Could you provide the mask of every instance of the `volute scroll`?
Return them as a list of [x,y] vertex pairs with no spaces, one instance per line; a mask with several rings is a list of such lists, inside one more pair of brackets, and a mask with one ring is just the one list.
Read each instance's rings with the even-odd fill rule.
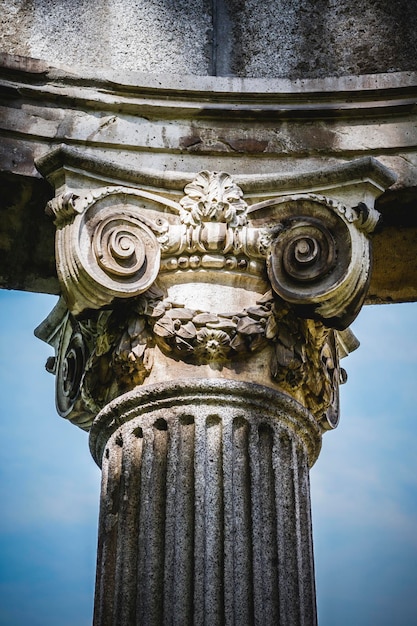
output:
[[271,212],[279,216],[281,228],[271,244],[267,260],[268,275],[273,289],[282,299],[294,306],[301,316],[320,320],[328,326],[343,330],[354,320],[362,305],[370,278],[371,262],[371,249],[367,233],[378,223],[378,212],[364,205],[350,208],[331,198],[310,194],[301,194],[280,199],[270,207]]
[[[108,187],[89,192],[83,196],[74,194],[69,199],[67,194],[60,202],[54,201],[48,212],[54,215],[57,226],[56,246],[58,275],[68,307],[75,316],[89,309],[98,309],[109,304],[116,298],[128,298],[136,296],[147,290],[155,281],[160,269],[161,248],[157,238],[167,230],[169,223],[160,215],[165,204],[157,197],[147,193],[120,187]],[[143,207],[151,205],[151,217],[146,217]]]

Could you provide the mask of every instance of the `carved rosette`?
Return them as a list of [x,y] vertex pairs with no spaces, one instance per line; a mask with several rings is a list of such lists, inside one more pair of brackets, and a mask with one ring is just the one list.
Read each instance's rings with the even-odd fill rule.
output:
[[[95,415],[112,399],[148,381],[155,382],[154,359],[170,365],[175,379],[176,362],[189,366],[210,368],[213,376],[233,377],[235,371],[252,383],[251,362],[260,358],[269,361],[269,379],[261,383],[286,392],[310,410],[323,430],[338,425],[338,384],[346,379],[338,359],[348,343],[345,330],[361,308],[370,276],[371,254],[369,236],[379,219],[376,211],[360,202],[347,206],[335,198],[308,193],[268,199],[248,206],[239,187],[228,174],[203,171],[185,187],[185,196],[178,202],[142,190],[109,186],[86,193],[67,193],[48,204],[48,212],[54,217],[57,228],[57,264],[65,305],[60,304],[60,314],[38,329],[38,334],[55,347],[57,355],[52,370],[57,376],[57,407],[60,414],[87,429]],[[228,288],[241,290],[251,280],[245,306],[221,310],[200,305],[198,282],[211,285],[214,292]],[[172,289],[181,295],[181,285],[195,284],[195,300],[185,302],[171,296]]]

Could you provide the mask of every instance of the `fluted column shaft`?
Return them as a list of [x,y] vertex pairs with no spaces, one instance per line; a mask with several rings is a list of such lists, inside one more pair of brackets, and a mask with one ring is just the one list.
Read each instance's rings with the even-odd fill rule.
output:
[[316,619],[308,469],[310,460],[318,453],[318,429],[312,417],[296,402],[283,394],[257,385],[222,381],[196,380],[156,386],[127,394],[112,403],[98,416],[91,432],[92,451],[98,461],[101,454],[103,472],[95,614],[94,624],[98,626],[175,624],[298,625],[310,626],[316,624]]

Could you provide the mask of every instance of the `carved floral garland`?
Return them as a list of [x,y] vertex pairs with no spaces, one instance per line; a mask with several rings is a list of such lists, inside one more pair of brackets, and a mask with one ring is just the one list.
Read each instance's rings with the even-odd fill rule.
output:
[[157,344],[164,350],[186,360],[198,361],[200,363],[223,362],[233,357],[246,352],[253,352],[266,344],[268,333],[268,325],[270,321],[273,301],[272,292],[267,292],[254,306],[237,313],[214,314],[182,307],[165,300],[153,311],[151,319],[153,323],[153,330]]
[[189,362],[209,365],[217,369],[221,368],[233,359],[242,358],[268,345],[272,346],[270,366],[271,377],[290,393],[299,392],[308,398],[313,411],[320,420],[330,409],[333,420],[337,418],[337,388],[340,377],[334,333],[319,322],[294,316],[293,310],[269,291],[256,301],[255,305],[236,313],[215,314],[187,308],[165,299],[163,293],[156,285],[130,303],[120,302],[111,310],[98,311],[95,319],[77,323],[84,336],[89,336],[90,349],[81,386],[82,400],[92,413],[96,413],[110,400],[144,382],[152,369],[155,344],[169,356]]

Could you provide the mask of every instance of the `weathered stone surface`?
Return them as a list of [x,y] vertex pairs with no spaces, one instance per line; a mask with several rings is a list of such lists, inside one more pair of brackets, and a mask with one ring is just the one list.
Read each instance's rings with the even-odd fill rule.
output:
[[218,0],[168,1],[120,0],[108,2],[79,0],[70,3],[46,0],[1,0],[0,5],[1,24],[0,47],[6,52],[40,58],[52,64],[60,64],[153,72],[250,77],[306,78],[417,70],[415,20],[416,0],[379,0],[349,0],[344,2],[317,0],[284,0],[278,3],[274,0],[244,0]]
[[316,624],[316,617],[308,469],[320,448],[320,436],[316,425],[307,411],[283,394],[258,386],[227,381],[200,379],[152,386],[129,393],[110,404],[96,419],[90,434],[91,451],[103,470],[95,612],[94,622],[97,626],[145,624],[255,624],[291,626]]
[[51,63],[63,64],[69,67],[75,65],[87,68],[96,67],[131,70],[138,70],[155,73],[163,71],[179,74],[211,74],[211,52],[209,34],[212,28],[211,3],[206,0],[181,0],[173,2],[160,1],[150,3],[145,0],[114,0],[104,3],[100,0],[76,0],[70,4],[56,0],[0,0],[1,26],[0,49],[12,53],[39,58]]
[[[33,215],[40,215],[48,189],[39,183],[33,160],[56,188],[65,184],[77,188],[116,184],[153,191],[162,186],[168,188],[171,200],[179,200],[184,186],[191,181],[199,169],[222,169],[236,176],[238,184],[254,199],[263,197],[261,189],[249,191],[248,184],[255,173],[264,187],[277,185],[289,192],[297,192],[308,186],[309,172],[314,172],[321,187],[330,169],[358,156],[375,156],[395,173],[398,182],[377,201],[386,225],[375,237],[375,258],[369,301],[376,302],[416,300],[417,296],[416,246],[408,245],[399,256],[396,244],[399,236],[412,244],[416,236],[417,140],[414,107],[417,81],[413,75],[397,74],[351,78],[295,81],[250,80],[180,77],[98,73],[82,76],[51,68],[46,63],[8,56],[3,71],[0,164],[10,190],[18,192],[6,196],[4,215],[12,208],[17,226],[13,240],[14,256],[3,254],[1,275],[3,287],[57,292],[57,283],[51,261],[53,253],[51,231],[45,230],[43,217],[37,220],[42,233],[42,244],[33,256],[29,235],[23,224],[26,200],[18,191],[23,180],[34,210],[28,218],[33,225]],[[8,219],[0,223],[3,241],[12,235],[6,228]],[[45,155],[61,144],[64,148],[53,157]],[[29,252],[31,256],[31,270],[24,264]]]
[[[56,224],[56,259],[63,300],[37,330],[37,335],[55,347],[56,359],[49,369],[57,375],[57,407],[60,414],[87,429],[96,413],[114,398],[139,385],[173,379],[173,359],[177,362],[174,375],[192,378],[206,376],[256,382],[284,391],[309,408],[323,429],[336,427],[338,420],[338,385],[341,380],[338,358],[343,340],[330,329],[345,330],[360,310],[370,278],[371,252],[369,236],[378,224],[379,215],[373,208],[374,199],[392,179],[390,172],[372,160],[362,160],[336,169],[325,178],[327,196],[315,193],[288,194],[268,191],[268,186],[277,187],[277,178],[243,178],[248,190],[263,199],[248,206],[241,187],[227,173],[202,171],[186,186],[179,202],[169,198],[169,189],[159,189],[157,193],[117,186],[71,191],[65,178],[59,195],[48,203],[47,211]],[[303,179],[316,189],[320,179],[311,174]]]
[[342,2],[335,0],[283,0],[279,3],[269,0],[260,3],[256,0],[246,0],[243,4],[237,0],[227,0],[219,3],[226,8],[225,13],[228,17],[227,28],[223,27],[223,34],[229,33],[229,53],[224,62],[224,72],[239,76],[302,78],[370,74],[389,71],[412,70],[417,69],[417,39],[414,27],[417,7],[415,0],[399,0],[395,2],[388,0],[350,0]]
[[[171,623],[186,624],[252,623],[315,626],[316,616],[308,470],[318,457],[322,433],[338,424],[338,385],[345,380],[338,359],[353,347],[348,331],[336,333],[328,326],[345,327],[362,302],[369,276],[369,235],[379,220],[372,204],[384,181],[391,182],[391,174],[375,162],[367,161],[334,170],[332,181],[335,200],[316,194],[279,195],[248,205],[241,189],[227,173],[204,171],[186,185],[180,202],[158,193],[115,186],[70,192],[64,177],[59,195],[47,205],[56,225],[58,274],[65,297],[36,333],[56,348],[56,358],[48,360],[48,368],[57,375],[57,408],[62,416],[89,430],[91,453],[103,470],[94,624],[98,626]],[[247,188],[258,196],[263,184],[276,185],[276,179],[246,180]],[[367,171],[366,179],[359,184],[356,174]]]
[[[318,457],[322,433],[337,426],[339,417],[338,386],[346,379],[338,360],[357,345],[346,328],[361,308],[370,277],[371,251],[369,236],[380,220],[372,204],[394,177],[374,159],[364,159],[320,173],[308,172],[296,182],[316,192],[287,193],[295,179],[282,178],[283,190],[276,175],[240,176],[252,204],[229,173],[204,170],[185,185],[182,198],[177,199],[178,176],[145,174],[150,190],[110,185],[91,189],[73,188],[73,173],[65,171],[66,150],[44,157],[42,164],[59,191],[46,208],[56,227],[56,260],[63,299],[35,333],[56,348],[46,367],[56,375],[58,413],[90,432],[91,453],[103,470],[94,625],[251,623],[316,626],[316,616],[308,470]],[[321,183],[327,195],[319,194]]]

